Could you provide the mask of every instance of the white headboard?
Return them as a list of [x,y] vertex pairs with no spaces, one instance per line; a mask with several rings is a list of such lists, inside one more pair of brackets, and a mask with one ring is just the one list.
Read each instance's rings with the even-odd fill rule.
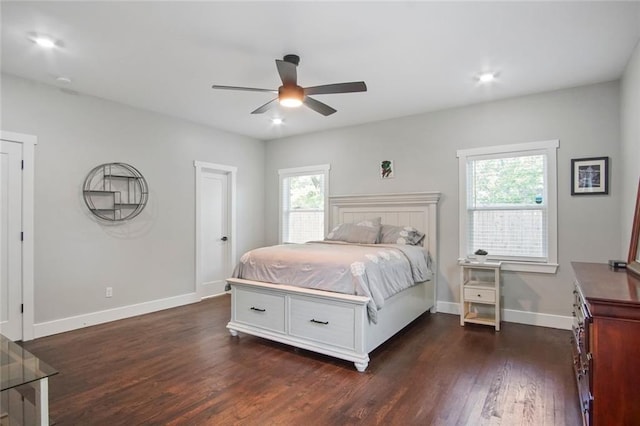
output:
[[422,192],[414,193],[340,196],[329,197],[330,215],[330,229],[341,223],[350,223],[381,216],[383,224],[412,226],[426,234],[424,246],[428,248],[432,260],[437,268],[438,245],[437,241],[438,229],[437,207],[441,192]]

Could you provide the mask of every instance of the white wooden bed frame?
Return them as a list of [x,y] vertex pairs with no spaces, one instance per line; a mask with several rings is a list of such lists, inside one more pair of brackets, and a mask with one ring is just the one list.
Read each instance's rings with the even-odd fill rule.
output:
[[439,192],[343,196],[329,197],[331,226],[341,223],[349,223],[380,216],[383,224],[412,226],[426,233],[424,245],[428,248],[432,261],[433,279],[405,290],[388,299],[378,314],[377,324],[370,323],[367,314],[367,297],[343,294],[235,278],[226,279],[231,287],[231,319],[227,326],[232,336],[242,332],[354,362],[358,371],[363,372],[369,364],[369,353],[426,311],[436,312],[438,249],[438,233],[437,204],[440,196]]

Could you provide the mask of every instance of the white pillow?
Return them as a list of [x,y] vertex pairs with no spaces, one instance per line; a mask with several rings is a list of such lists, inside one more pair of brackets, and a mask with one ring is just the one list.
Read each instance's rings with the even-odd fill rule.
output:
[[369,244],[374,244],[378,241],[381,225],[381,218],[377,216],[377,218],[364,220],[357,223],[351,223],[341,224],[335,227],[325,238],[326,241],[339,241],[352,243]]
[[385,244],[419,245],[421,244],[425,237],[425,234],[412,227],[407,226],[381,225],[380,238],[379,242]]

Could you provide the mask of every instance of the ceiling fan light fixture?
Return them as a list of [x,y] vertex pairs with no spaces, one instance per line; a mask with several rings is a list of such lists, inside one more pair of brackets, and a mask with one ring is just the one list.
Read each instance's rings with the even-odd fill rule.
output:
[[302,88],[298,86],[284,86],[284,85],[279,88],[278,93],[279,91],[278,98],[280,105],[290,108],[294,107],[298,107],[302,105],[304,96],[304,92]]

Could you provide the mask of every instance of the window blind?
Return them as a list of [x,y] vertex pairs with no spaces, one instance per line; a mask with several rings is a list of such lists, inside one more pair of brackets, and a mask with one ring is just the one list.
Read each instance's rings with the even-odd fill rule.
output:
[[487,250],[490,254],[504,259],[546,261],[548,256],[547,237],[548,206],[545,182],[546,170],[546,158],[545,154],[525,155],[507,154],[476,158],[469,158],[467,164],[467,226],[468,256],[480,249]]
[[301,174],[282,177],[281,195],[282,203],[281,209],[282,213],[282,241],[289,243],[302,243],[314,240],[323,240],[324,234],[325,214],[324,210],[325,202],[325,177],[324,173]]

